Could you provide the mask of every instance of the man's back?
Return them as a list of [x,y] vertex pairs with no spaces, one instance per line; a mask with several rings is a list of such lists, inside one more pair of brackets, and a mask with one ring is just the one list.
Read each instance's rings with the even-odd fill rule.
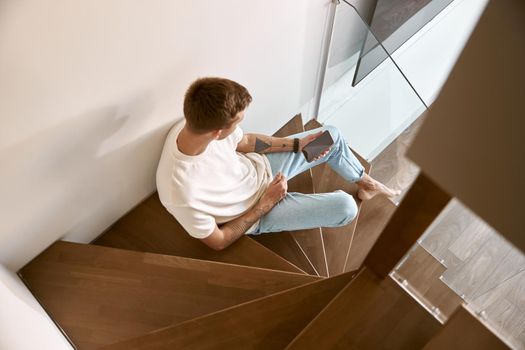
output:
[[264,156],[254,153],[242,154],[235,151],[237,144],[243,136],[242,130],[238,128],[229,136],[221,140],[216,140],[210,143],[204,152],[195,156],[190,156],[183,153],[178,149],[176,140],[185,123],[183,119],[175,124],[168,134],[163,150],[157,171],[157,187],[161,201],[166,208],[181,224],[190,235],[197,238],[203,238],[211,234],[216,225],[230,221],[238,217],[256,203],[271,180],[271,170],[267,160]]

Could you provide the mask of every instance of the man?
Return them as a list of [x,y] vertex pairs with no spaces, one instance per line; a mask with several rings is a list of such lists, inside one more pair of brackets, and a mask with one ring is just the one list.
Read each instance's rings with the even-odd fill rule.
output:
[[[280,138],[257,134],[244,134],[239,126],[252,99],[246,88],[231,80],[220,78],[201,78],[192,83],[186,93],[183,107],[185,118],[172,128],[167,137],[157,171],[157,186],[161,202],[191,236],[197,238],[213,249],[221,251],[243,235],[318,227],[331,227],[345,225],[354,219],[357,213],[357,206],[352,196],[340,190],[330,193],[311,194],[287,193],[287,180],[300,173],[320,163],[326,162],[340,175],[359,186],[358,197],[367,200],[378,194],[394,196],[400,193],[389,188],[368,176],[335,127],[327,126],[285,138]],[[335,144],[309,164],[301,152],[304,146],[322,134],[323,130],[329,130]]]

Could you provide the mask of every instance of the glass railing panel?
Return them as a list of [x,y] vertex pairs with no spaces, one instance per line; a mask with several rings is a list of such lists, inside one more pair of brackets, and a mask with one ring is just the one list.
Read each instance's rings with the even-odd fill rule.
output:
[[[353,7],[341,1],[337,7],[327,65],[323,81],[317,116],[320,122],[337,126],[349,141],[351,147],[368,160],[372,159],[425,111],[426,106],[385,50]],[[383,62],[356,86],[352,84],[361,53],[367,47],[379,47],[378,54],[383,57]]]
[[[414,4],[404,5],[408,7],[396,10],[405,10],[397,15],[396,21],[384,19],[382,15],[387,15],[390,7],[400,6],[395,2],[390,3],[386,2],[378,3],[378,7],[370,25],[371,29],[390,56],[409,39],[422,28],[451,3],[454,0],[427,0]],[[386,58],[382,47],[378,46],[375,38],[367,38],[365,44],[361,52],[358,65],[357,70],[354,76],[353,85],[357,84],[380,64]],[[382,14],[382,12],[387,12],[386,14]]]
[[458,307],[462,304],[463,300],[441,280],[442,275],[445,270],[443,265],[423,248],[419,244],[415,244],[407,254],[390,274],[393,279],[398,282],[400,286],[416,300],[438,320],[443,324],[453,314]]

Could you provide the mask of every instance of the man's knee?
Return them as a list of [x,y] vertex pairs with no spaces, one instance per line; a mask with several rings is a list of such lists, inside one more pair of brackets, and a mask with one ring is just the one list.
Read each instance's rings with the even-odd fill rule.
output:
[[339,190],[335,192],[335,207],[338,213],[339,222],[337,224],[340,226],[345,225],[349,223],[356,218],[358,210],[357,205],[353,197],[344,191]]

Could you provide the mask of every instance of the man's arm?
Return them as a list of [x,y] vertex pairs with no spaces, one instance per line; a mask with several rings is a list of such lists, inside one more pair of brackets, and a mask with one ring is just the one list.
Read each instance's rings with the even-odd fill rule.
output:
[[268,205],[262,206],[258,204],[239,217],[220,226],[220,228],[216,225],[215,230],[207,237],[200,240],[214,250],[223,250],[245,234],[248,229],[258,220],[272,209],[273,206]]
[[285,152],[289,151],[293,151],[293,145],[294,141],[293,138],[283,138],[275,137],[259,134],[245,134],[237,146],[236,151],[244,153],[254,152],[259,153]]
[[[294,142],[294,138],[283,138],[257,134],[245,134],[241,140],[237,145],[236,152],[248,153],[251,152],[261,153],[284,152],[293,151]],[[314,134],[309,134],[299,139],[299,153],[309,143],[321,135],[324,131],[320,131]],[[328,153],[327,151],[322,156]]]
[[286,195],[287,187],[286,178],[280,172],[269,185],[267,189],[255,206],[239,217],[220,226],[220,228],[216,225],[215,230],[207,237],[200,240],[214,250],[221,250],[227,247],[246,233],[247,230],[259,219],[266,214]]

